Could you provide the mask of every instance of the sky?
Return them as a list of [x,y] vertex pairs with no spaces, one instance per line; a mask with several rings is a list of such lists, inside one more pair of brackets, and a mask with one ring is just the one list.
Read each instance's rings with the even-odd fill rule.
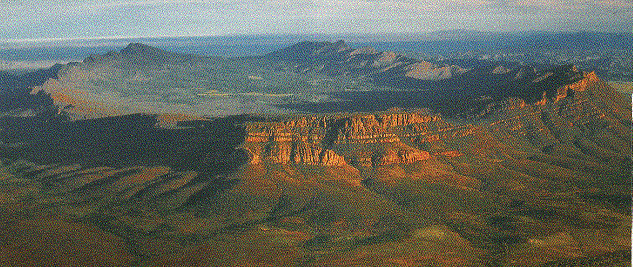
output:
[[398,0],[0,0],[0,40],[49,39],[116,37],[197,36],[219,36],[253,34],[338,34],[419,33],[457,29],[502,32],[531,31],[570,31],[633,32],[633,0]]

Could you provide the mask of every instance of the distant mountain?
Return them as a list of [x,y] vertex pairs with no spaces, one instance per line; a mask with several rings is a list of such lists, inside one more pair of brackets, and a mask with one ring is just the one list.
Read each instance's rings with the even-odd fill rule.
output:
[[[569,64],[541,71],[529,66],[483,66],[471,69],[435,64],[369,48],[354,49],[341,42],[302,42],[261,57],[215,58],[173,53],[136,43],[121,50],[25,76],[7,76],[3,96],[41,97],[49,102],[38,105],[19,103],[16,108],[38,114],[4,114],[0,118],[0,205],[0,261],[5,265],[50,265],[175,266],[469,266],[626,266],[631,260],[631,103],[596,75]],[[40,114],[38,107],[53,107]]]
[[158,69],[167,64],[184,64],[189,61],[205,58],[197,55],[189,55],[170,52],[147,45],[139,43],[131,43],[118,52],[110,52],[102,56],[98,55],[92,55],[82,62],[88,64],[111,64],[116,61],[122,67]]
[[[532,90],[512,92],[525,94],[526,99],[518,97],[470,99],[466,102],[448,102],[457,109],[483,102],[485,117],[462,121],[427,109],[309,114],[260,115],[250,114],[213,119],[200,118],[171,128],[156,127],[165,116],[140,114],[73,121],[49,121],[20,117],[0,117],[0,148],[3,202],[2,210],[12,222],[1,224],[0,244],[9,265],[19,265],[35,254],[54,255],[35,259],[34,265],[54,265],[64,260],[69,244],[76,244],[72,251],[81,251],[75,261],[93,253],[115,265],[167,266],[177,264],[221,266],[257,266],[264,262],[277,266],[387,266],[391,265],[458,266],[493,266],[506,263],[511,266],[612,266],[625,266],[630,262],[631,200],[631,104],[594,75],[565,65],[542,75],[527,66],[513,71],[498,68],[479,71],[485,74],[505,75],[503,80],[531,81]],[[350,106],[375,103],[380,107],[400,96],[397,106],[407,102],[416,108],[420,98],[440,99],[429,91],[356,92],[357,102],[346,101],[332,102],[345,111]],[[482,74],[468,71],[465,78]],[[100,241],[96,253],[93,242]]]
[[316,71],[325,73],[330,75],[351,74],[365,75],[375,77],[383,73],[391,77],[410,77],[420,80],[438,80],[450,78],[466,71],[456,66],[440,66],[427,62],[413,59],[405,57],[394,52],[379,52],[369,47],[354,49],[350,48],[344,41],[341,40],[334,43],[328,42],[302,42],[278,51],[266,55],[265,58],[272,60],[282,60],[295,62],[301,64],[302,71]]
[[[335,42],[301,42],[260,57],[233,58],[211,57],[173,53],[139,43],[132,43],[120,51],[91,56],[80,62],[54,67],[47,71],[50,77],[30,85],[21,86],[51,97],[64,113],[78,119],[137,113],[179,113],[200,116],[230,115],[246,113],[331,112],[362,111],[381,111],[393,108],[430,108],[450,117],[472,118],[486,116],[491,108],[507,98],[520,98],[531,104],[542,100],[544,92],[550,98],[562,86],[576,82],[584,74],[573,66],[562,66],[538,71],[529,66],[515,65],[490,65],[467,69],[454,65],[441,65],[411,58],[389,51],[381,52],[369,47],[353,49],[342,40]],[[42,74],[32,73],[33,78]]]
[[424,61],[405,57],[394,52],[379,52],[371,48],[352,49],[342,41],[334,42],[303,42],[269,54],[265,57],[271,60],[281,60],[296,63],[296,71],[302,73],[324,73],[331,77],[361,77],[369,79],[372,83],[389,89],[385,91],[363,92],[346,91],[333,92],[331,96],[343,100],[343,103],[336,102],[326,103],[291,103],[283,107],[316,112],[374,111],[386,110],[391,107],[409,108],[428,107],[450,116],[468,117],[485,115],[487,109],[508,98],[520,98],[531,104],[542,100],[544,96],[549,97],[555,95],[558,88],[582,79],[584,73],[573,66],[569,65],[538,71],[532,67],[520,65],[509,69],[501,65],[492,65],[470,69],[466,69],[452,65],[438,65]]

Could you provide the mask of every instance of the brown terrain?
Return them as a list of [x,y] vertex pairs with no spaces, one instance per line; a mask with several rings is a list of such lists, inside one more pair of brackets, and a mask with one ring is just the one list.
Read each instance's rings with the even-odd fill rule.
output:
[[[64,122],[66,134],[37,133],[57,141],[28,143],[38,139],[13,127],[3,133],[3,163],[0,198],[0,210],[4,218],[0,223],[0,262],[6,266],[117,266],[289,266],[630,266],[631,234],[631,104],[593,73],[569,68],[563,73],[548,73],[536,78],[542,81],[561,79],[563,85],[535,92],[534,101],[509,96],[489,106],[481,120],[460,120],[426,109],[303,115],[247,115],[215,120],[199,120],[183,115],[144,118],[129,128],[115,128],[135,120],[108,121]],[[114,146],[112,151],[96,146],[103,141],[82,132],[69,132],[79,126],[107,133]],[[406,76],[419,79],[430,66],[408,65]],[[154,129],[154,124],[182,119],[190,121],[172,129]],[[131,159],[116,160],[126,149],[142,152]],[[460,72],[456,67],[450,71],[437,69],[437,76]],[[95,142],[70,149],[79,140]],[[379,61],[390,61],[387,54],[381,54]],[[96,159],[76,160],[84,154]],[[174,142],[188,136],[186,143]]]

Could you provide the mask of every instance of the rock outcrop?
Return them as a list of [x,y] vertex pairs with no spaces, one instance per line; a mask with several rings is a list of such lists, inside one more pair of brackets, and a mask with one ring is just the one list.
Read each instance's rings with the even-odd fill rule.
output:
[[[413,140],[421,140],[420,136],[431,135],[452,130],[450,126],[442,120],[440,116],[427,111],[409,112],[396,111],[379,114],[361,114],[305,116],[277,122],[249,122],[245,124],[247,135],[243,148],[249,152],[252,164],[259,164],[266,161],[282,164],[302,164],[332,166],[343,166],[352,161],[356,162],[361,161],[368,162],[372,165],[403,164],[409,164],[418,161],[432,159],[430,153],[405,144],[401,138],[410,143]],[[349,151],[348,147],[358,147],[353,152]],[[373,149],[367,148],[373,145]]]
[[[585,158],[602,158],[617,155],[621,160],[625,160],[626,135],[631,132],[623,123],[630,120],[630,114],[619,100],[603,96],[614,95],[593,73],[584,73],[571,66],[570,68],[558,70],[557,75],[545,74],[540,82],[561,85],[553,90],[555,95],[544,91],[534,92],[541,95],[541,100],[534,103],[527,103],[523,98],[507,98],[488,107],[489,120],[455,124],[447,122],[441,115],[425,110],[411,112],[397,111],[369,114],[365,113],[300,116],[273,122],[249,122],[245,124],[247,136],[244,148],[250,152],[252,164],[257,164],[268,161],[283,164],[303,164],[333,166],[351,165],[357,167],[366,167],[396,164],[410,164],[439,157],[448,158],[457,158],[468,155],[495,161],[512,158],[512,154],[528,149],[542,151],[549,147],[563,145],[575,147],[579,154],[588,153]],[[523,68],[524,75],[532,75],[529,68]],[[580,136],[588,136],[599,140],[588,141]],[[605,130],[598,130],[594,125],[605,125]],[[605,145],[614,142],[622,144],[621,148],[616,145]]]
[[335,42],[314,42],[308,41],[299,43],[284,49],[265,55],[268,59],[292,61],[304,65],[304,67],[300,69],[304,72],[310,70],[332,74],[351,73],[373,76],[388,72],[389,76],[402,78],[406,77],[418,80],[439,80],[448,79],[468,71],[457,66],[440,66],[427,62],[406,57],[394,52],[390,51],[379,52],[371,48],[364,47],[357,49],[350,48],[343,40]]
[[[50,122],[10,118],[0,120],[4,140],[0,145],[4,166],[0,170],[0,202],[6,211],[20,211],[5,217],[29,222],[34,214],[20,212],[25,206],[36,213],[38,224],[46,221],[46,212],[63,214],[75,222],[98,223],[98,229],[132,240],[133,254],[146,258],[176,250],[195,258],[202,255],[216,261],[200,261],[200,265],[221,265],[236,259],[224,257],[227,245],[249,258],[234,265],[257,265],[251,254],[273,248],[263,261],[285,266],[300,263],[326,266],[351,263],[366,266],[405,265],[458,266],[486,266],[497,263],[525,266],[577,262],[610,265],[613,259],[625,266],[630,260],[631,105],[592,73],[584,73],[568,66],[534,77],[527,68],[522,78],[536,87],[521,87],[511,94],[490,97],[485,104],[486,119],[455,119],[427,110],[273,116],[241,116],[189,122],[165,129],[153,125],[186,118],[179,116],[134,116],[65,122],[53,126]],[[348,50],[339,45],[333,49],[322,49],[318,52],[333,56]],[[274,262],[288,252],[297,254],[290,261]],[[188,250],[181,242],[213,248]],[[171,261],[153,264],[134,259],[142,265],[175,265]],[[168,254],[164,257],[191,262],[187,257]],[[3,236],[13,238],[14,221]],[[371,50],[356,55],[374,55]]]

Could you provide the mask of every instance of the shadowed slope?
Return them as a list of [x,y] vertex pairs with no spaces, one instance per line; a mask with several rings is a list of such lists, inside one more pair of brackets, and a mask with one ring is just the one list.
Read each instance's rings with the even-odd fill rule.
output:
[[[628,264],[630,244],[631,109],[629,103],[592,73],[582,72],[569,65],[539,73],[530,68],[478,70],[485,75],[492,73],[499,90],[475,86],[480,76],[475,71],[443,80],[447,82],[466,81],[471,88],[448,87],[437,94],[418,90],[419,95],[451,105],[435,112],[427,109],[363,113],[301,114],[278,116],[248,115],[182,123],[172,129],[157,128],[155,115],[133,115],[69,122],[52,118],[2,118],[0,122],[3,163],[0,182],[0,211],[10,214],[10,210],[54,212],[99,228],[93,236],[105,237],[106,245],[126,242],[126,252],[116,251],[124,261],[129,253],[138,265],[173,265],[186,263],[202,265],[391,266],[540,266],[546,264]],[[341,43],[301,46],[312,55],[336,62],[353,53]],[[398,57],[365,49],[356,54],[381,59],[383,63]],[[355,107],[401,105],[367,97]],[[133,55],[151,48],[134,44],[121,53]],[[393,97],[417,106],[412,92]],[[442,102],[461,92],[466,92],[459,102]],[[413,76],[422,78],[425,66],[418,66]],[[82,225],[60,223],[51,220],[64,229]],[[149,50],[148,57],[161,56]],[[25,240],[13,235],[10,240]]]
[[34,118],[16,118],[6,117],[0,120],[3,128],[2,137],[4,144],[13,144],[11,149],[4,149],[2,153],[8,157],[25,159],[42,164],[80,164],[85,167],[106,166],[119,168],[140,165],[157,165],[168,166],[177,170],[193,170],[210,177],[221,174],[230,173],[246,161],[245,155],[235,148],[244,141],[244,131],[234,126],[233,118],[220,119],[213,121],[200,121],[188,128],[166,129],[154,127],[158,122],[154,115],[131,115],[71,122],[56,122]]

